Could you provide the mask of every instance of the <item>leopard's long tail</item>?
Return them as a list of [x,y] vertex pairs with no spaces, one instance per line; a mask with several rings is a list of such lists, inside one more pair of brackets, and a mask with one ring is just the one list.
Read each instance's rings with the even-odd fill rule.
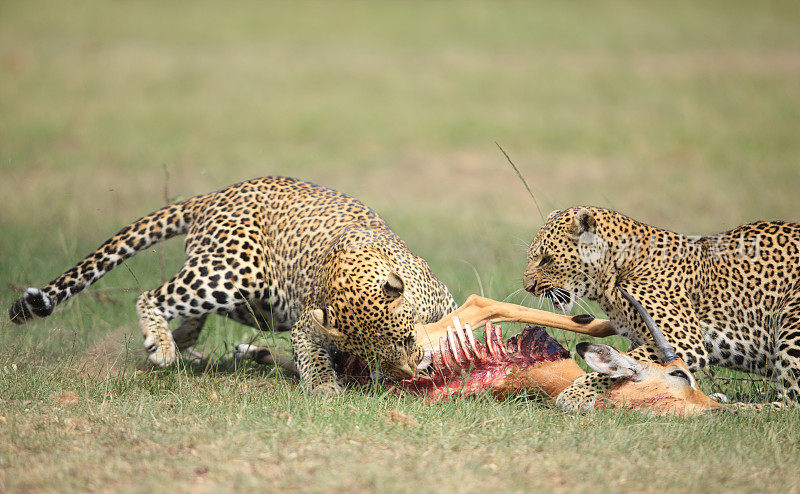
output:
[[76,265],[42,288],[28,288],[22,297],[12,303],[8,313],[11,321],[17,324],[23,324],[35,318],[41,318],[49,316],[57,305],[77,294],[95,282],[122,262],[147,247],[175,236],[187,233],[191,225],[194,216],[193,212],[198,198],[197,197],[167,206],[141,218],[122,229]]

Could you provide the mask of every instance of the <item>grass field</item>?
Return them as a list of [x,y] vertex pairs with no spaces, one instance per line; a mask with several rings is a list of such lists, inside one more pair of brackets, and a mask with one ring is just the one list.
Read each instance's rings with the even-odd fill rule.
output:
[[[122,226],[170,200],[208,191],[251,177],[273,174],[298,176],[351,193],[376,208],[461,300],[476,292],[537,306],[518,292],[526,247],[541,222],[540,213],[494,143],[500,143],[531,182],[543,212],[579,203],[613,207],[648,222],[687,233],[712,233],[755,219],[800,220],[800,13],[795,2],[489,2],[335,3],[1,2],[0,24],[0,307],[7,308],[22,286],[40,286],[65,270]],[[154,287],[182,263],[180,239],[131,260],[48,319],[19,328],[0,316],[0,491],[167,491],[270,490],[375,492],[461,491],[800,492],[800,413],[794,411],[685,420],[652,418],[607,412],[575,417],[533,402],[478,400],[435,404],[354,390],[335,400],[318,400],[301,393],[294,382],[257,367],[232,362],[228,345],[258,336],[219,317],[207,324],[201,347],[218,359],[216,366],[154,371],[145,362],[133,304],[139,290]],[[768,384],[704,380],[703,389],[747,396],[768,393]],[[577,337],[556,333],[570,347]]]

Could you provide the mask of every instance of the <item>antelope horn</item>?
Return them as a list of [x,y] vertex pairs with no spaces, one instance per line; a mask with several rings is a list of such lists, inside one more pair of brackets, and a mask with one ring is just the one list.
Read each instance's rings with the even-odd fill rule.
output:
[[661,351],[666,363],[676,360],[677,356],[675,350],[669,343],[650,315],[639,302],[635,299],[622,287],[617,287],[624,298],[630,302],[643,319],[653,338],[657,347]]

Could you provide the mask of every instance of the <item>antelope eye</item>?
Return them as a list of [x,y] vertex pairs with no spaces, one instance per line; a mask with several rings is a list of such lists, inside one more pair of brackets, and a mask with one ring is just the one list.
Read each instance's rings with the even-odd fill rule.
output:
[[546,266],[547,264],[551,263],[553,259],[551,256],[547,255],[543,256],[538,265],[540,267]]
[[691,383],[691,379],[688,374],[684,371],[679,369],[671,370],[668,374],[672,376],[680,378],[690,383]]

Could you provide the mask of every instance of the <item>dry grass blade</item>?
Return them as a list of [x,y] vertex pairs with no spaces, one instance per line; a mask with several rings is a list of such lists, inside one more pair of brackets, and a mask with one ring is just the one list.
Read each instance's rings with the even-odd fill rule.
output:
[[495,142],[496,146],[498,147],[514,170],[519,178],[523,183],[534,202],[542,220],[544,223],[545,219],[542,210],[529,184],[521,172],[518,168],[513,162],[505,151],[500,145],[499,143]]

